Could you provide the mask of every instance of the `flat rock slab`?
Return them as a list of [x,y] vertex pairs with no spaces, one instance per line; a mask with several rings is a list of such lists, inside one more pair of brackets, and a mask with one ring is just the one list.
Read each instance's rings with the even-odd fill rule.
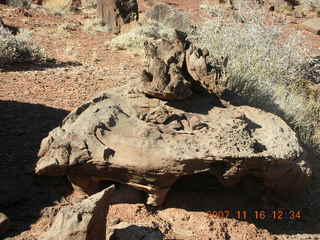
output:
[[320,35],[320,18],[313,18],[303,22],[302,25],[305,29],[313,33]]
[[208,172],[223,185],[227,187],[236,186],[244,176],[253,176],[261,179],[265,187],[274,192],[290,194],[300,192],[310,180],[311,170],[306,160],[306,153],[300,145],[296,134],[283,120],[276,116],[258,109],[247,106],[234,107],[230,105],[224,106],[215,96],[199,96],[195,95],[183,101],[165,101],[154,98],[149,98],[142,94],[133,93],[131,90],[135,83],[126,86],[109,90],[99,95],[70,113],[59,127],[50,132],[49,136],[42,141],[39,157],[36,168],[36,173],[48,175],[68,175],[75,187],[89,194],[96,192],[100,181],[110,180],[126,184],[149,193],[147,204],[158,205],[162,204],[170,188],[181,176]]
[[46,240],[91,240],[106,239],[106,218],[109,205],[108,199],[109,199],[114,189],[114,185],[106,189],[105,189],[100,192],[93,195],[77,204],[73,206],[67,206],[63,208],[58,212],[53,221],[51,225],[47,231],[41,235],[39,239]]

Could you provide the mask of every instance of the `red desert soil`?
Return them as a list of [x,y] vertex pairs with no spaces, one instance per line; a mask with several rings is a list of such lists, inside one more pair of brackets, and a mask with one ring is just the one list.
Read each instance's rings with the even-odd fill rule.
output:
[[[105,89],[122,85],[139,75],[143,66],[143,58],[127,51],[117,51],[109,48],[108,43],[115,35],[100,32],[90,33],[84,31],[82,23],[87,19],[93,19],[95,15],[82,13],[65,16],[46,15],[41,13],[26,17],[22,11],[0,4],[0,15],[7,25],[23,28],[32,32],[33,40],[44,49],[48,57],[56,60],[43,65],[25,64],[13,66],[0,70],[0,183],[7,185],[7,192],[0,192],[0,198],[17,199],[14,203],[4,206],[0,205],[0,212],[5,212],[11,219],[12,225],[6,240],[37,239],[40,233],[46,229],[49,221],[56,211],[73,196],[65,197],[71,191],[65,179],[38,177],[33,176],[33,169],[40,141],[73,109],[99,92]],[[301,211],[302,219],[289,220],[289,212],[283,220],[275,221],[271,210],[239,189],[208,191],[201,189],[176,190],[171,192],[165,205],[158,210],[145,206],[143,193],[121,185],[112,200],[108,217],[108,226],[118,220],[134,223],[145,223],[158,226],[167,239],[300,239],[320,239],[320,224],[313,224],[308,218],[308,214],[299,208],[290,210]],[[201,0],[163,0],[166,2],[191,13],[194,20],[201,21],[204,15],[199,8]],[[320,54],[320,37],[304,31],[306,45],[313,49],[313,54]],[[233,218],[227,219],[216,219],[207,213],[214,210],[230,211]],[[291,19],[293,23],[285,31],[297,31],[299,19]],[[267,215],[265,219],[255,219],[257,210],[264,210]],[[242,211],[238,218],[235,208]],[[141,11],[145,11],[145,4],[141,4]],[[247,216],[244,220],[243,210]],[[65,26],[73,26],[70,28],[62,28]]]

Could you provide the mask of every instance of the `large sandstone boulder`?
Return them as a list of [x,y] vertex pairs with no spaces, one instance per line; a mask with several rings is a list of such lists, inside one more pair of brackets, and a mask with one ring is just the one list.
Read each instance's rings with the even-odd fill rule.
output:
[[250,175],[261,179],[268,190],[280,193],[299,193],[307,183],[311,175],[311,171],[306,161],[306,154],[300,145],[295,133],[279,117],[248,106],[239,107],[218,105],[216,100],[211,96],[201,96],[195,95],[183,101],[168,102],[155,98],[151,99],[142,94],[132,93],[130,85],[121,88],[111,89],[99,95],[70,113],[59,127],[50,132],[49,136],[42,141],[35,173],[49,175],[68,175],[73,183],[84,192],[91,194],[98,190],[99,181],[109,180],[126,184],[149,193],[148,204],[157,205],[162,203],[171,187],[181,176],[204,172],[208,172],[224,186],[236,186],[244,176]]
[[49,136],[42,141],[35,173],[50,175],[68,175],[75,188],[89,194],[95,193],[99,187],[99,182],[107,180],[124,183],[149,193],[147,203],[153,205],[161,205],[173,184],[182,176],[208,172],[225,187],[237,186],[245,176],[253,176],[260,179],[268,192],[287,193],[299,193],[307,183],[312,172],[306,161],[306,153],[300,145],[296,135],[285,122],[275,115],[247,106],[236,107],[220,102],[217,97],[222,93],[226,85],[224,68],[228,59],[223,59],[222,64],[208,61],[209,53],[206,49],[200,49],[186,40],[186,36],[177,31],[176,41],[161,40],[145,43],[146,59],[146,67],[140,79],[120,88],[111,89],[102,93],[70,113],[59,127],[50,132]]
[[108,209],[109,202],[108,201],[114,189],[114,186],[112,186],[92,196],[73,206],[67,206],[61,209],[58,213],[54,219],[52,224],[48,230],[39,237],[39,239],[46,240],[91,240],[106,239],[106,217]]

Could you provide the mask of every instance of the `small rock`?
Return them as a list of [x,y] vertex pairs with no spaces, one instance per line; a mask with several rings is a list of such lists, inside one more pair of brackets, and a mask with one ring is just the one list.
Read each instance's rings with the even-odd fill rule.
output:
[[314,18],[310,19],[302,23],[302,25],[306,30],[316,34],[320,35],[320,18]]
[[4,213],[0,213],[0,235],[4,234],[8,229],[10,224],[10,220],[9,219]]
[[46,240],[90,240],[105,239],[106,235],[106,216],[108,209],[108,200],[114,189],[114,185],[100,192],[89,197],[78,204],[74,206],[67,206],[61,209],[55,217],[51,226],[46,232],[39,237],[39,239]]
[[133,240],[142,240],[140,239],[149,240],[159,240],[163,239],[163,234],[157,229],[148,226],[142,225],[133,225],[126,222],[122,222],[109,228],[106,240],[114,240],[118,239]]

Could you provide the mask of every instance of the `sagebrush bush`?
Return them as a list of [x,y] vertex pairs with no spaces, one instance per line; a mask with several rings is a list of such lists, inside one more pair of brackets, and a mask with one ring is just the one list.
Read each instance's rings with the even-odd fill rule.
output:
[[288,37],[285,40],[281,38],[281,27],[275,25],[269,26],[264,24],[263,17],[265,15],[262,8],[250,10],[246,9],[244,14],[240,17],[244,20],[240,23],[233,19],[216,18],[207,22],[204,26],[198,29],[190,38],[197,42],[200,46],[208,49],[212,56],[229,56],[229,62],[227,71],[229,75],[229,86],[230,90],[243,97],[251,104],[282,116],[293,128],[297,130],[304,143],[317,147],[320,151],[320,141],[316,140],[315,129],[318,125],[320,117],[319,107],[317,103],[317,98],[310,97],[310,92],[301,67],[309,58],[306,49],[303,48],[302,36],[296,33]]
[[174,29],[157,22],[150,22],[150,23],[142,25],[125,34],[120,35],[111,41],[111,47],[119,49],[129,49],[143,56],[144,52],[144,42],[147,40],[153,40],[163,38],[170,39],[174,37],[175,33]]
[[0,27],[0,66],[3,65],[13,63],[18,63],[31,62],[40,61],[45,58],[43,50],[34,44],[31,40],[30,34],[26,31],[21,31],[16,35],[14,35],[9,31],[3,27]]
[[32,2],[32,0],[7,0],[6,3],[7,4],[14,7],[23,8],[30,9]]
[[148,10],[145,14],[146,18],[151,20],[152,21],[157,22],[169,28],[174,28],[181,31],[187,32],[190,30],[191,24],[191,19],[189,14],[169,5],[164,3],[158,3]]
[[314,8],[320,8],[320,1],[318,0],[303,0],[302,3],[304,5]]
[[304,74],[304,78],[309,80],[315,83],[319,84],[320,82],[320,56],[318,56],[311,59],[311,60],[302,65],[302,70]]

